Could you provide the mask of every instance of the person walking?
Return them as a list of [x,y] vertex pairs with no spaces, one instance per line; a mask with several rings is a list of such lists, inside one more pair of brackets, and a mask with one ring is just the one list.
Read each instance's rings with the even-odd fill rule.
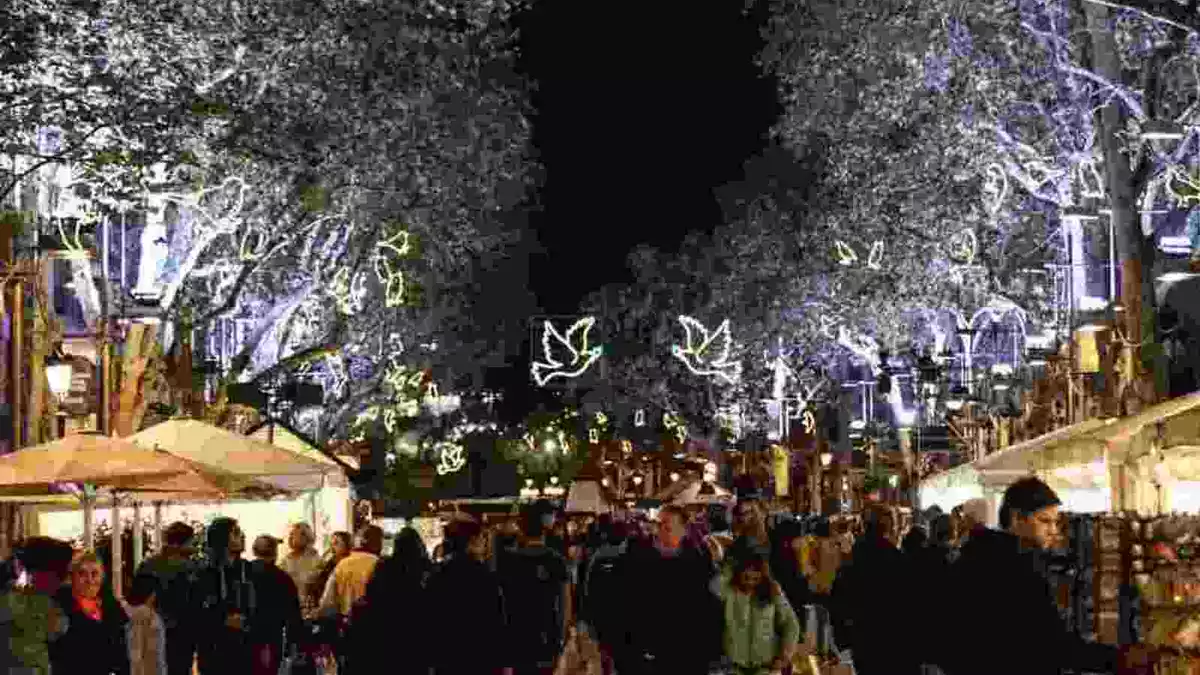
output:
[[733,576],[721,581],[720,595],[723,605],[724,629],[724,655],[732,666],[734,675],[780,675],[791,665],[800,637],[800,624],[781,587],[772,577],[766,550],[751,550],[731,561],[733,566]]
[[865,514],[864,533],[854,545],[850,562],[840,568],[832,590],[833,637],[839,646],[852,652],[855,669],[859,675],[917,675],[920,670],[915,638],[915,629],[904,615],[915,605],[917,598],[912,589],[912,571],[907,559],[896,547],[896,515],[890,507],[875,506]]
[[685,546],[687,515],[681,507],[669,505],[659,510],[656,536],[632,546],[625,556],[626,610],[625,637],[614,657],[617,672],[639,675],[700,675],[708,673],[710,664],[719,659],[722,629],[721,601],[716,592],[717,569],[706,547]]
[[[354,663],[354,675],[415,674],[428,672],[428,656],[425,643],[426,618],[415,608],[423,608],[424,590],[431,566],[426,548],[418,532],[409,526],[397,533],[392,554],[379,562],[351,621],[348,648]],[[403,653],[403,658],[396,659],[396,653]]]
[[445,560],[429,577],[423,605],[430,616],[427,625],[433,628],[424,636],[428,651],[428,660],[435,675],[512,675],[511,658],[507,640],[509,626],[506,617],[506,603],[500,580],[485,561],[489,535],[475,519],[460,516],[447,525],[442,543]]
[[126,634],[127,614],[117,599],[104,588],[105,571],[99,559],[93,552],[81,554],[72,564],[70,583],[59,591],[57,600],[67,615],[67,632],[50,647],[52,673],[70,673],[74,675],[129,675],[130,668]]
[[552,505],[544,500],[524,507],[522,515],[523,532],[517,547],[498,552],[497,568],[505,596],[519,601],[507,605],[508,619],[512,627],[510,634],[511,653],[516,675],[548,675],[554,671],[557,661],[570,634],[571,596],[568,564],[557,546],[552,547],[546,543],[556,516]]
[[152,575],[156,579],[154,605],[164,624],[167,651],[165,656],[169,675],[191,675],[195,660],[197,626],[188,622],[194,615],[192,594],[197,582],[197,564],[193,559],[196,552],[194,546],[195,530],[184,522],[173,522],[163,530],[164,544],[160,552],[144,561],[136,574]]

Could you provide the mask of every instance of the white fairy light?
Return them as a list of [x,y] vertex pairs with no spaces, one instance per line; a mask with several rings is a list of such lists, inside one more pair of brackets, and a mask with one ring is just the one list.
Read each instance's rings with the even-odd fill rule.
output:
[[646,421],[645,416],[645,409],[636,409],[634,416],[634,427],[641,427],[645,426]]
[[671,349],[672,355],[683,363],[691,373],[704,377],[717,377],[730,384],[735,383],[740,375],[740,364],[729,359],[732,346],[729,319],[725,319],[715,331],[710,332],[703,324],[693,317],[680,315],[677,319],[685,331],[685,345],[674,344]]
[[343,396],[345,392],[345,387],[348,382],[348,378],[345,372],[344,364],[341,358],[330,355],[326,355],[325,361],[328,372],[326,380],[326,389],[335,398],[339,398]]
[[589,429],[589,442],[594,444],[599,442],[599,430],[593,427]]
[[816,422],[815,417],[811,410],[807,409],[806,408],[802,416],[802,422],[804,431],[806,435],[814,435],[816,431]]
[[[583,374],[602,355],[602,348],[598,346],[592,347],[589,343],[589,335],[595,323],[595,317],[585,317],[574,322],[565,333],[560,333],[549,320],[543,322],[542,347],[541,361],[535,361],[531,367],[532,375],[538,386],[544,386],[554,378],[573,379]],[[555,354],[556,347],[561,354]]]

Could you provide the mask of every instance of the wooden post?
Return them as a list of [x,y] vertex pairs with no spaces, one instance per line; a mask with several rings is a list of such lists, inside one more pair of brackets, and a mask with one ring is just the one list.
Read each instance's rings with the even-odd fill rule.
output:
[[90,551],[95,549],[95,535],[94,514],[95,498],[85,493],[82,498],[83,514],[84,548]]
[[155,553],[161,553],[164,544],[163,521],[163,507],[164,505],[162,501],[156,501],[154,504],[153,527],[153,535],[152,546]]

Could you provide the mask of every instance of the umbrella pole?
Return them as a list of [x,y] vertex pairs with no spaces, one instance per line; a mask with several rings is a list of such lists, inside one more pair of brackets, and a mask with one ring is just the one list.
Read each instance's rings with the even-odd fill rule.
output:
[[84,546],[85,550],[91,551],[95,549],[94,507],[95,503],[94,498],[85,492],[81,497],[83,516],[83,528]]
[[161,553],[164,542],[163,527],[163,515],[164,505],[162,501],[156,501],[154,504],[152,546],[155,553]]
[[139,568],[142,561],[144,544],[144,535],[141,514],[141,501],[134,501],[133,508],[132,554],[131,567],[135,572]]
[[123,566],[122,555],[122,529],[120,515],[119,493],[115,489],[112,493],[111,522],[112,526],[111,531],[112,540],[111,545],[111,576],[113,592],[118,599],[122,597]]

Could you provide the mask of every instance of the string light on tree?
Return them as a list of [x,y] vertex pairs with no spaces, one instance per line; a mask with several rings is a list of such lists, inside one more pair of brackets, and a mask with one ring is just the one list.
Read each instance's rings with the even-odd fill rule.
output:
[[729,319],[723,320],[716,330],[711,332],[699,321],[693,317],[681,315],[677,320],[683,326],[685,333],[685,345],[674,344],[671,349],[672,355],[686,366],[690,372],[698,376],[719,378],[730,384],[736,383],[740,374],[740,363],[730,360],[732,345]]
[[682,420],[678,417],[670,413],[664,413],[662,420],[663,428],[667,430],[679,443],[683,443],[688,437],[688,429]]
[[645,409],[636,409],[634,416],[634,427],[644,427],[646,423],[645,414]]
[[1009,192],[1009,184],[1007,174],[1002,166],[997,163],[992,163],[985,169],[985,176],[982,188],[984,205],[990,215],[994,217],[999,213]]
[[541,343],[542,351],[541,360],[533,363],[531,369],[533,378],[538,386],[544,386],[554,378],[573,379],[583,374],[602,355],[602,346],[590,346],[590,333],[596,322],[595,317],[585,317],[576,321],[563,333],[558,331],[550,320],[544,321]]
[[349,268],[342,268],[335,275],[330,284],[329,292],[333,297],[337,308],[340,313],[347,316],[352,316],[361,311],[365,305],[367,295],[366,280],[362,273],[355,274],[352,279]]
[[373,262],[377,278],[384,287],[385,299],[385,306],[391,308],[400,306],[404,301],[405,281],[403,272],[400,268],[400,264],[411,252],[410,234],[407,230],[401,229],[395,235],[376,243],[376,251]]
[[[850,267],[859,261],[859,256],[852,246],[841,240],[836,240],[834,245],[836,259],[839,265]],[[882,241],[876,240],[870,245],[866,265],[869,269],[878,270],[882,268],[884,245]]]

